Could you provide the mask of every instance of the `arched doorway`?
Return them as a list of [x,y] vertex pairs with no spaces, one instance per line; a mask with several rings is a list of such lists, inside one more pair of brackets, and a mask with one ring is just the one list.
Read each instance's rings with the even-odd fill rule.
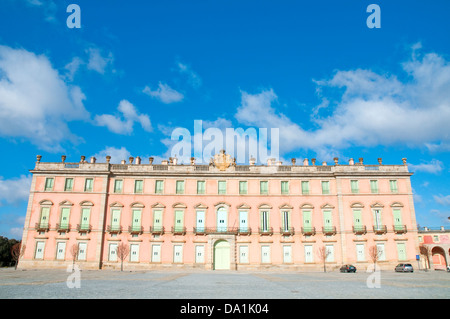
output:
[[432,258],[435,271],[436,270],[445,270],[446,268],[445,252],[444,251],[441,247],[435,246],[432,250]]
[[218,270],[230,269],[230,244],[225,240],[219,240],[215,242],[214,247],[214,260],[213,269]]

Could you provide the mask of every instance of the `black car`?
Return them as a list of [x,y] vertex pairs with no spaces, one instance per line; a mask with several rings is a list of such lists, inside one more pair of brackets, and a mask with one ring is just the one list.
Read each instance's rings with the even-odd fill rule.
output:
[[344,272],[348,273],[349,272],[354,272],[355,274],[356,270],[356,267],[352,265],[344,265],[340,268],[340,272]]

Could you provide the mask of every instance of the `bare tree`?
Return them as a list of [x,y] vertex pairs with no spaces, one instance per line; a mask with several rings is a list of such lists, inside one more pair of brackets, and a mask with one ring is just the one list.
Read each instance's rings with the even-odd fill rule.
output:
[[126,258],[128,255],[130,251],[128,245],[125,245],[127,244],[121,242],[117,247],[117,255],[120,260],[121,260],[121,271],[123,271],[123,262]]
[[326,272],[326,260],[331,253],[332,252],[325,247],[327,246],[323,246],[318,249],[318,255],[320,260],[323,261],[324,272]]
[[24,245],[22,246],[21,242],[14,244],[11,248],[11,253],[13,261],[14,259],[15,265],[15,271],[17,268],[20,257],[22,257],[25,251],[26,245]]
[[79,250],[79,248],[77,244],[73,244],[70,251],[72,258],[73,263],[72,267],[72,271],[74,271],[75,260],[76,260]]
[[419,247],[419,251],[420,255],[424,256],[425,266],[425,270],[426,272],[429,268],[429,259],[430,247],[424,245],[420,245]]
[[382,251],[378,249],[379,248],[375,245],[374,245],[369,248],[369,255],[374,265],[374,271],[376,268],[376,263],[379,259],[382,253]]

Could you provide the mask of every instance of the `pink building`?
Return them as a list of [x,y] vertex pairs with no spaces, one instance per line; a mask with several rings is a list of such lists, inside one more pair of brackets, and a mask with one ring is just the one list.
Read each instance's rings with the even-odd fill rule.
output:
[[378,165],[365,165],[362,159],[357,163],[339,164],[337,157],[332,165],[311,163],[306,159],[298,166],[293,158],[291,165],[283,165],[279,162],[269,161],[267,165],[237,165],[222,151],[209,165],[196,165],[193,158],[190,165],[180,165],[172,160],[157,164],[142,164],[139,157],[119,164],[99,163],[93,157],[88,163],[83,157],[78,163],[66,163],[64,155],[60,163],[43,163],[39,155],[35,166],[23,234],[26,250],[18,266],[22,268],[46,268],[67,267],[74,258],[81,268],[101,269],[121,267],[116,248],[123,243],[130,251],[124,261],[124,269],[169,269],[173,268],[226,269],[266,269],[311,270],[322,269],[324,256],[328,270],[337,268],[344,264],[353,264],[362,271],[372,262],[371,253],[376,247],[378,254],[378,265],[386,269],[391,269],[400,262],[413,262],[419,253],[417,231],[410,177],[405,158],[402,165],[383,165],[380,158]]

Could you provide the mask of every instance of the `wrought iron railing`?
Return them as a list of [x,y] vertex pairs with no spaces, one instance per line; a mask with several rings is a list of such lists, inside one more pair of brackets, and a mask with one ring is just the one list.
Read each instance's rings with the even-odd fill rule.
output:
[[251,233],[251,228],[249,227],[241,227],[237,229],[237,234],[242,235],[250,235]]
[[352,226],[352,230],[354,234],[366,234],[367,231],[366,226]]
[[405,233],[407,232],[407,228],[406,225],[394,225],[393,228],[394,233],[401,234],[401,233]]
[[62,223],[64,224],[56,224],[56,228],[58,232],[69,232],[70,230],[70,224],[66,223]]
[[285,228],[286,227],[281,227],[280,229],[280,233],[284,236],[290,236],[294,235],[294,229],[293,227]]
[[185,235],[186,233],[186,227],[172,227],[171,230],[173,234],[180,235]]
[[160,235],[164,234],[164,227],[162,226],[151,226],[150,229],[150,233],[156,235],[154,234]]
[[337,233],[336,228],[335,226],[324,226],[326,227],[322,227],[322,233],[325,235],[335,235]]
[[48,231],[50,228],[50,226],[48,222],[38,222],[40,223],[36,223],[35,226],[36,231]]
[[385,234],[387,233],[387,229],[386,225],[374,225],[373,228],[373,232],[377,234]]
[[89,224],[77,224],[77,231],[81,233],[86,232],[90,232],[92,230],[92,226]]
[[112,233],[121,233],[122,231],[122,226],[114,225],[108,225],[107,228],[107,232]]
[[302,227],[301,230],[302,234],[306,236],[311,236],[316,234],[316,232],[315,227]]
[[129,226],[128,231],[131,234],[142,234],[143,232],[143,226]]
[[259,228],[259,230],[258,231],[260,235],[273,235],[273,228],[271,227],[267,227],[269,228]]

